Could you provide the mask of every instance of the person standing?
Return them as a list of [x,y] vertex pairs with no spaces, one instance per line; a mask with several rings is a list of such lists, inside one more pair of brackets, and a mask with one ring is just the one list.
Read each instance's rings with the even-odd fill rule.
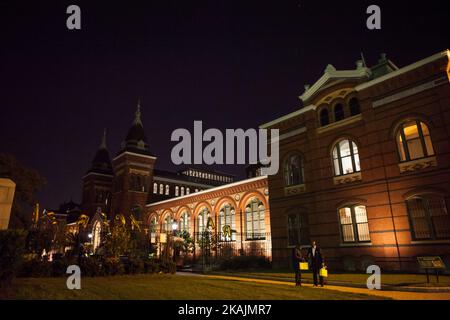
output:
[[302,254],[300,245],[297,244],[292,250],[292,264],[295,271],[295,282],[296,286],[301,286],[301,272],[300,267],[299,265],[302,260]]
[[312,272],[313,274],[313,278],[314,286],[317,288],[319,280],[322,288],[324,285],[324,280],[322,276],[320,276],[320,269],[322,268],[324,261],[320,248],[317,246],[315,241],[313,241],[311,247],[308,251],[308,259],[310,263]]

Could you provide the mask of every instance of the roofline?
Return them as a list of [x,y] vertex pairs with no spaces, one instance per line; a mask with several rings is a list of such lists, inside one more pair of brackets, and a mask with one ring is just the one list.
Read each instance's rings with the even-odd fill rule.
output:
[[267,179],[268,175],[263,175],[265,176],[261,176],[240,181],[224,185],[209,189],[197,192],[182,196],[169,199],[157,202],[146,204],[145,207],[148,207],[162,204],[182,199],[186,199],[190,197],[192,197],[211,192],[213,192],[227,188],[232,187],[251,182]]
[[171,178],[162,177],[155,174],[153,179],[155,183],[156,182],[155,180],[167,182],[171,182],[182,185],[186,185],[193,186],[210,188],[214,186],[212,185],[210,185],[193,182],[183,181],[185,180],[179,180]]
[[147,158],[153,159],[157,159],[158,158],[154,156],[141,154],[128,151],[124,151],[114,158],[111,160],[115,160],[121,157],[126,154],[134,155]]
[[328,80],[333,79],[358,79],[369,75],[370,69],[366,67],[361,68],[353,70],[326,70],[322,76],[307,90],[299,97],[304,102],[313,96]]
[[300,110],[295,111],[276,119],[269,122],[263,124],[259,126],[260,128],[265,129],[274,125],[275,124],[279,123],[309,111],[317,109],[316,108],[316,106],[312,104],[309,105],[304,107],[299,109]]
[[90,172],[88,173],[81,178],[83,179],[88,176],[91,175],[95,175],[109,177],[114,177],[114,175],[113,174],[109,175],[111,174],[106,174],[94,172]]
[[363,90],[367,88],[397,76],[413,70],[427,64],[440,59],[446,55],[450,61],[450,52],[447,48],[447,50],[442,51],[428,57],[406,66],[382,76],[362,84],[358,85],[354,88],[357,91]]

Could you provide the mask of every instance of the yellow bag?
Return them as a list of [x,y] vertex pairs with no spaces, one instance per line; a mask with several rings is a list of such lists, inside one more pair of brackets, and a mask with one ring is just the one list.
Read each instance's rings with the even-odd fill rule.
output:
[[324,267],[322,267],[319,272],[319,274],[320,276],[325,278],[328,277],[328,270]]
[[308,263],[306,262],[300,262],[299,265],[299,269],[302,270],[308,270]]

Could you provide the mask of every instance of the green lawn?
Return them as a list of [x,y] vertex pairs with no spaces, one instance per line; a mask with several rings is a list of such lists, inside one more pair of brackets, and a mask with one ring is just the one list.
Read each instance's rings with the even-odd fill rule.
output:
[[5,298],[12,299],[134,299],[240,299],[376,299],[376,297],[366,295],[354,294],[308,287],[296,287],[284,285],[261,284],[217,279],[208,279],[197,276],[156,274],[157,275],[143,275],[87,278],[82,278],[82,290],[70,290],[66,288],[66,278],[19,278],[14,280],[13,287]]
[[[239,272],[221,272],[215,273],[225,275],[247,277],[272,280],[294,282],[294,275],[293,271],[279,270],[265,270],[250,272],[245,271]],[[385,274],[381,273],[381,283],[384,285],[419,286],[426,285],[426,274]],[[339,273],[335,274],[329,271],[328,281],[332,281],[339,282],[343,284],[348,283],[353,283],[365,285],[369,274],[359,274]],[[442,286],[450,286],[450,276],[446,275],[439,275],[439,284],[436,283],[436,276],[431,274],[430,275],[430,285],[435,286],[437,285]],[[302,278],[312,280],[312,273],[308,272],[302,272]]]

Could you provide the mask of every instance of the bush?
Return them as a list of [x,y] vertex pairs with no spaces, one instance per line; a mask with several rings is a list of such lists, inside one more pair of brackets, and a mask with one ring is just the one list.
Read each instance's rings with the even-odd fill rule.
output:
[[82,276],[88,276],[93,277],[103,275],[105,274],[105,272],[102,268],[102,264],[100,260],[100,259],[93,257],[85,257],[81,259],[80,263],[80,267]]
[[147,273],[157,273],[160,271],[160,267],[158,263],[153,260],[152,260],[149,259],[144,261],[144,272]]
[[164,272],[165,273],[169,273],[173,274],[176,273],[176,263],[170,260],[162,260],[160,263],[160,271]]
[[134,274],[143,273],[144,271],[144,261],[138,258],[128,257],[126,260],[125,258],[123,262],[125,273],[126,274]]
[[105,275],[119,275],[124,274],[124,267],[122,263],[119,258],[109,257],[110,258],[105,258],[102,263],[102,268],[104,272]]
[[244,256],[235,256],[228,259],[222,261],[219,266],[219,269],[224,270],[252,269],[265,268],[271,268],[271,263],[267,258],[263,256],[248,256],[242,255]]
[[53,270],[52,266],[52,262],[46,261],[47,260],[43,260],[38,256],[34,257],[31,257],[31,259],[25,261],[22,266],[21,270],[19,274],[22,277],[48,277],[52,276]]
[[20,269],[23,262],[22,256],[23,256],[26,237],[27,237],[27,232],[22,230],[2,230],[0,233],[0,288],[5,287],[10,285],[12,280],[16,275]]

